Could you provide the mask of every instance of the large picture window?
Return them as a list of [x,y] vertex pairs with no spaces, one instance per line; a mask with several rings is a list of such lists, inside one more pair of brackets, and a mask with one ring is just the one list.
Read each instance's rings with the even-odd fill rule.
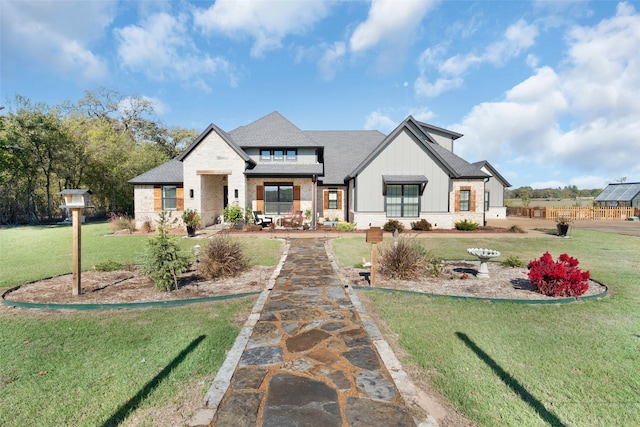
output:
[[387,217],[419,217],[419,202],[420,184],[400,184],[396,185],[388,184],[386,192],[386,211]]
[[278,215],[286,213],[293,210],[294,193],[292,184],[265,184],[264,189],[264,206],[266,214],[276,214]]
[[176,210],[177,206],[177,191],[176,186],[162,186],[162,210]]
[[460,190],[460,199],[459,210],[462,211],[470,211],[470,199],[471,191],[469,190]]

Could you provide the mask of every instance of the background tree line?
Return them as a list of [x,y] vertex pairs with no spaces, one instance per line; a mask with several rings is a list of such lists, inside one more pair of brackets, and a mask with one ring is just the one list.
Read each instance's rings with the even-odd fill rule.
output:
[[579,189],[575,186],[568,186],[555,188],[535,189],[529,186],[525,186],[514,189],[505,189],[505,199],[522,199],[523,201],[529,201],[532,199],[574,199],[577,197],[595,197],[601,193],[602,189]]
[[56,106],[32,102],[25,97],[17,96],[4,107],[0,119],[0,224],[18,224],[51,222],[62,218],[59,192],[67,188],[88,188],[92,191],[91,202],[95,209],[90,215],[103,215],[109,212],[133,213],[133,187],[126,181],[178,155],[199,135],[195,130],[176,127],[168,127],[158,120],[152,102],[144,97],[124,95],[113,89],[101,88],[94,91],[85,91],[85,95],[75,103],[70,102]]

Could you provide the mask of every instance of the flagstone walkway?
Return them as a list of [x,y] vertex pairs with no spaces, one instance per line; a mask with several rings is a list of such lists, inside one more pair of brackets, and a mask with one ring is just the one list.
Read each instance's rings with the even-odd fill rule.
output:
[[250,318],[231,351],[205,399],[207,403],[192,419],[191,425],[271,427],[300,426],[416,426],[416,410],[410,411],[406,401],[415,391],[388,345],[353,293],[338,278],[335,265],[327,254],[323,239],[291,239],[284,262],[279,266],[272,290],[263,292],[254,309],[254,321]]

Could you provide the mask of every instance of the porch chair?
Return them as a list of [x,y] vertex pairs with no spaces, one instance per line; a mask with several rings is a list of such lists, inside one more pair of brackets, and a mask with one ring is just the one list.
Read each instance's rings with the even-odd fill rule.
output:
[[299,210],[294,212],[291,215],[281,218],[281,222],[282,226],[287,227],[291,227],[293,228],[302,226],[303,222],[303,211]]
[[262,211],[255,211],[253,212],[254,216],[254,220],[256,225],[259,225],[264,228],[269,226],[273,222],[272,217],[267,217],[263,215]]

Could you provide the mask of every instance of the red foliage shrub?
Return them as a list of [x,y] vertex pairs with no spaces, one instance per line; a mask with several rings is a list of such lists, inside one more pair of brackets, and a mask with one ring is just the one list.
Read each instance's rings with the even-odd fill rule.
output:
[[577,267],[579,263],[577,259],[571,257],[565,253],[559,256],[558,261],[554,261],[552,256],[546,251],[540,259],[531,261],[528,265],[529,272],[528,275],[532,283],[537,289],[541,293],[548,296],[573,297],[578,297],[584,294],[588,288],[588,281],[590,277],[589,271],[583,272]]

